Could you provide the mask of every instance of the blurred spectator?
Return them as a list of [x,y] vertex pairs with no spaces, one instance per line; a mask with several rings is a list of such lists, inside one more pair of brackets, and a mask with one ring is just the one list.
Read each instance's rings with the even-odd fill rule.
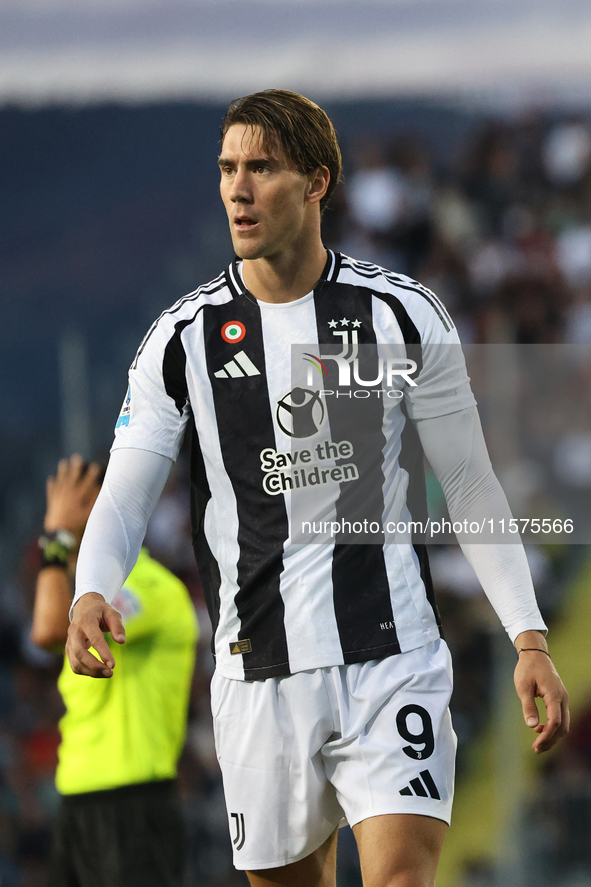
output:
[[400,172],[387,162],[384,155],[377,145],[373,143],[360,152],[357,169],[350,178],[347,191],[352,221],[371,236],[387,233],[398,222],[404,211],[407,197],[405,183]]
[[544,141],[542,152],[545,172],[551,185],[558,187],[566,187],[577,184],[581,180],[591,164],[591,132],[589,128],[583,121],[575,119],[570,121],[559,122],[551,128]]
[[458,186],[449,183],[442,186],[435,195],[432,209],[434,225],[438,236],[445,241],[448,245],[457,249],[461,252],[466,252],[479,239],[481,232],[478,215],[475,205]]
[[567,283],[574,288],[582,287],[591,283],[591,224],[582,224],[576,227],[568,227],[557,236],[557,256],[560,269]]
[[385,153],[379,144],[368,142],[359,149],[356,168],[347,180],[345,191],[347,213],[342,232],[342,247],[345,252],[359,254],[364,260],[390,267],[398,267],[403,261],[402,255],[393,250],[390,235],[403,213],[406,199],[404,182],[401,174],[386,159]]
[[476,202],[485,231],[493,237],[501,233],[503,216],[506,210],[519,194],[519,158],[511,137],[512,133],[507,125],[491,120],[483,127],[474,140],[463,175],[464,185],[467,195]]
[[345,194],[348,213],[343,226],[340,246],[345,252],[359,254],[361,258],[403,273],[415,275],[426,259],[431,244],[433,227],[430,212],[433,194],[430,168],[423,150],[412,138],[400,139],[389,147],[366,136],[357,150],[356,168],[346,180]]

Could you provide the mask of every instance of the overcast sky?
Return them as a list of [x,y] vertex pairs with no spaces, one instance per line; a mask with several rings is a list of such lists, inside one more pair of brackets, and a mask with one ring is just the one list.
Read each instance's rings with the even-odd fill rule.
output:
[[546,101],[564,98],[591,102],[591,0],[270,0],[0,0],[0,102],[99,101],[106,99],[141,100],[175,98],[225,99],[269,86],[296,89],[317,98],[416,94],[487,96],[506,101],[516,97]]

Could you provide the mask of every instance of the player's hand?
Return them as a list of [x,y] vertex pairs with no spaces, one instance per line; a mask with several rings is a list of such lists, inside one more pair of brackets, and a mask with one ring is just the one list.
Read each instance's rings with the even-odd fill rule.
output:
[[64,529],[73,533],[79,545],[88,518],[99,491],[98,477],[100,472],[100,466],[94,462],[87,467],[80,455],[75,454],[69,459],[64,459],[59,462],[56,476],[48,478],[46,490],[47,500],[47,508],[44,523],[46,533]]
[[[537,755],[553,747],[559,739],[567,734],[570,726],[570,717],[568,703],[568,694],[550,658],[543,652],[527,650],[520,654],[514,675],[515,687],[522,705],[524,719],[527,725],[539,735],[531,747]],[[528,639],[524,632],[515,642],[516,649],[535,647],[546,650],[545,637],[537,632],[534,640]],[[536,696],[542,699],[546,710],[546,724],[540,723],[539,715],[535,701]]]
[[[101,594],[95,593],[87,593],[76,602],[66,644],[66,651],[72,670],[77,674],[86,675],[97,678],[112,678],[115,660],[102,632],[110,632],[114,640],[121,644],[125,642],[125,632],[120,613],[105,601]],[[94,648],[100,660],[89,651],[90,646]]]

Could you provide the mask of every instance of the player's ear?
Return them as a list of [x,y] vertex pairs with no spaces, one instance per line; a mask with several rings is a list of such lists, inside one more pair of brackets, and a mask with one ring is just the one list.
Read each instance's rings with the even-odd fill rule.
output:
[[308,175],[308,185],[306,193],[306,201],[310,203],[319,203],[325,195],[330,183],[330,170],[325,166],[320,166]]

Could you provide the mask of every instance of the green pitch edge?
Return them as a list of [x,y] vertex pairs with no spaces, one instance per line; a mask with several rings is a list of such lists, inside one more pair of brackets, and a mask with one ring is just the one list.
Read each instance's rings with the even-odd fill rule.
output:
[[[471,758],[469,771],[457,786],[452,825],[447,836],[437,876],[436,887],[459,887],[461,873],[466,860],[480,858],[494,860],[499,847],[498,805],[496,801],[496,787],[495,766],[497,758],[490,726],[475,745]],[[583,565],[571,581],[562,618],[551,630],[549,641],[552,656],[569,692],[571,715],[575,718],[590,701],[591,657],[589,643],[591,632],[591,549]],[[539,757],[530,752],[534,736],[522,722],[519,741],[522,748],[526,791],[535,782],[538,768],[545,756]],[[520,705],[516,713],[520,716]]]

